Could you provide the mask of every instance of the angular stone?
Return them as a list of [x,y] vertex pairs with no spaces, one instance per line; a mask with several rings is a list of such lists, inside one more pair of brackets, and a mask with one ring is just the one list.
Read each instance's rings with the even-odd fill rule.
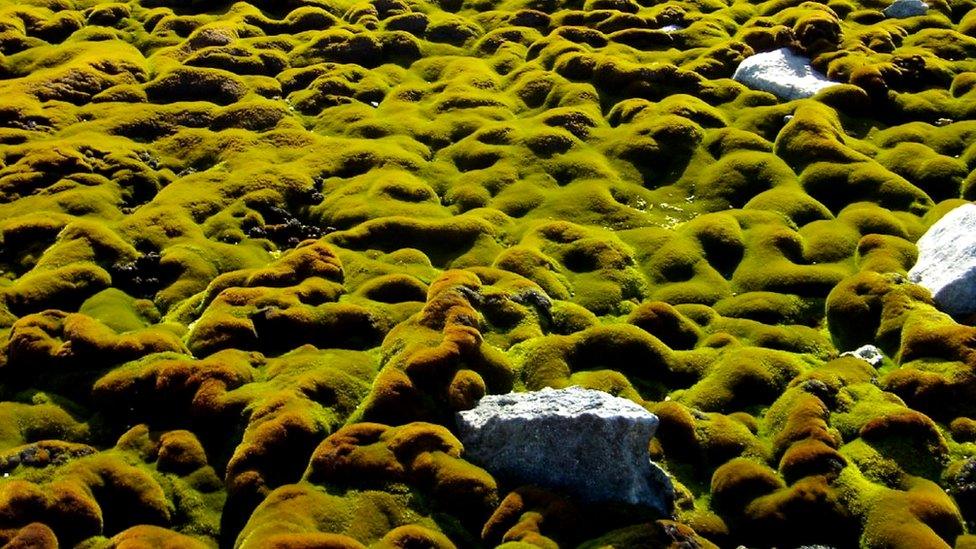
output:
[[465,448],[465,458],[479,464],[497,477],[513,482],[532,484],[567,492],[587,502],[620,502],[650,507],[662,515],[670,514],[674,499],[673,487],[667,475],[649,459],[648,445],[659,423],[656,416],[633,402],[600,391],[572,387],[565,389],[485,396],[474,409],[458,413],[459,437]]
[[919,253],[917,262],[908,273],[909,280],[928,289],[940,310],[954,316],[961,316],[976,313],[976,205],[969,203],[952,210],[935,223],[917,242]]
[[781,48],[773,51],[756,54],[745,59],[734,72],[733,79],[753,89],[770,92],[784,100],[791,100],[809,97],[814,95],[823,89],[839,84],[830,80],[812,68],[808,59],[794,53],[789,48]]
[[905,18],[923,15],[928,11],[929,7],[923,0],[895,0],[893,3],[883,10],[884,15],[889,18]]
[[841,356],[851,356],[865,361],[874,367],[880,366],[885,358],[879,348],[873,345],[864,345],[855,350],[842,353]]

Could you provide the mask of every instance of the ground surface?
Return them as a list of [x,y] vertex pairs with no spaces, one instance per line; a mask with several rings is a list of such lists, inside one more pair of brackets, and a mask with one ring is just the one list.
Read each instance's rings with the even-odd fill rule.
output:
[[[976,513],[976,328],[938,312],[926,291],[905,281],[918,237],[945,212],[976,195],[976,13],[974,0],[933,0],[926,16],[885,20],[886,0],[791,1],[479,0],[261,0],[231,3],[183,0],[0,0],[0,538],[16,546],[167,547],[565,547],[752,546],[973,547],[970,524]],[[651,520],[636,510],[583,505],[555,494],[498,480],[468,461],[451,431],[453,412],[470,407],[482,394],[575,385],[606,390],[643,404],[662,419],[650,455],[674,476],[679,494],[674,520]],[[730,80],[742,58],[787,45],[840,85],[812,99],[784,102]],[[887,357],[879,367],[838,354],[869,342]]]

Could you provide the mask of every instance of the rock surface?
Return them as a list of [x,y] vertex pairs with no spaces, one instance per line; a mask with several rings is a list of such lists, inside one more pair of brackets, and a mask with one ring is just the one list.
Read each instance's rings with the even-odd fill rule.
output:
[[562,390],[546,389],[534,392],[487,396],[475,408],[458,414],[460,438],[464,445],[466,458],[481,464],[496,476],[518,482],[531,483],[572,493],[585,501],[598,502],[622,502],[650,507],[662,514],[669,514],[673,500],[673,487],[666,474],[648,459],[648,445],[658,426],[658,418],[635,403],[600,391],[571,387]]
[[949,212],[931,227],[917,242],[919,253],[918,260],[908,274],[910,280],[928,289],[941,310],[954,316],[976,313],[976,204],[966,204]]
[[751,88],[772,93],[783,99],[791,100],[809,97],[828,87],[838,85],[812,68],[808,59],[794,53],[787,48],[781,48],[773,51],[756,54],[744,60],[735,71],[733,79]]
[[875,367],[879,366],[883,362],[884,358],[882,353],[879,348],[873,345],[864,345],[855,350],[841,353],[841,356],[852,356],[861,359]]
[[889,18],[905,18],[923,15],[928,11],[929,7],[923,0],[895,0],[893,3],[883,10],[884,15]]

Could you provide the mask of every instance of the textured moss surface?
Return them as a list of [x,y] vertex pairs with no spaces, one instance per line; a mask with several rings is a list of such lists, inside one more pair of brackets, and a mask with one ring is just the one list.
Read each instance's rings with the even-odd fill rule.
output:
[[[910,549],[976,546],[976,333],[972,318],[952,318],[936,310],[927,291],[906,281],[920,235],[949,210],[976,195],[976,1],[932,0],[925,16],[886,20],[887,0],[256,0],[245,2],[190,0],[0,0],[0,543],[9,547],[464,548],[825,546]],[[572,385],[600,389],[640,403],[662,420],[648,451],[674,478],[678,494],[674,516],[651,518],[638,509],[586,505],[539,487],[506,485],[466,458],[451,418],[489,394]],[[789,46],[839,85],[809,99],[785,102],[730,79],[744,57]],[[878,367],[840,354],[868,343],[886,355]]]

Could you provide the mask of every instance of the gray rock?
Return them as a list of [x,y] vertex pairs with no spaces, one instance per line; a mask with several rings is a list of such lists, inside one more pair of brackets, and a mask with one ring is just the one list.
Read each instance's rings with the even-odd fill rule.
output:
[[923,15],[928,11],[929,7],[923,0],[895,0],[893,3],[883,10],[884,15],[889,18],[905,18]]
[[937,305],[942,311],[954,316],[960,316],[976,313],[976,205],[970,203],[959,207],[949,212],[931,227],[917,242],[919,253],[917,262],[908,273],[909,280],[926,288],[931,292]]
[[841,356],[851,356],[866,361],[874,367],[879,366],[883,361],[884,357],[880,350],[875,345],[865,345],[853,351],[841,353]]
[[661,515],[670,515],[673,504],[673,486],[666,473],[649,460],[648,445],[660,422],[656,416],[633,402],[600,391],[571,387],[484,397],[475,408],[458,414],[459,437],[465,448],[465,458],[479,464],[497,477],[514,482],[533,484],[570,493],[587,502],[620,502],[650,507]]
[[781,48],[776,50],[752,55],[740,63],[732,78],[751,88],[769,92],[783,99],[791,100],[809,97],[828,87],[839,84],[829,80],[813,68],[808,59],[794,53],[787,48]]

